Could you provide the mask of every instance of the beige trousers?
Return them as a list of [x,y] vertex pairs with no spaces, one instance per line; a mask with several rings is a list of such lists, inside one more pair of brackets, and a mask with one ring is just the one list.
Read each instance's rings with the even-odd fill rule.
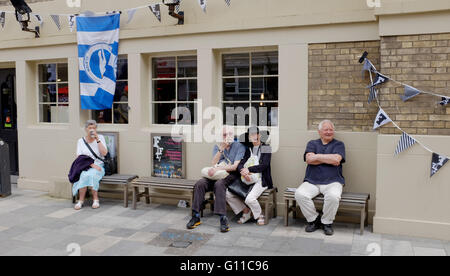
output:
[[262,183],[261,179],[255,183],[251,191],[248,195],[244,202],[241,198],[235,195],[227,190],[226,194],[226,198],[227,202],[232,209],[235,214],[238,214],[244,210],[248,206],[251,210],[255,219],[257,219],[261,216],[262,210],[260,205],[258,199],[261,195],[268,187],[262,187]]
[[337,182],[326,185],[315,185],[305,182],[300,185],[295,194],[295,198],[298,203],[303,214],[308,222],[314,222],[319,214],[318,214],[314,205],[313,198],[320,194],[324,194],[323,216],[322,214],[321,222],[324,224],[332,224],[335,218],[339,205],[342,193],[343,185]]

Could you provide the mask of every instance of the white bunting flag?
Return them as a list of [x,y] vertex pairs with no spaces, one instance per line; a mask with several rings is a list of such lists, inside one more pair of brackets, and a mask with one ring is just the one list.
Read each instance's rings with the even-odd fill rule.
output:
[[406,133],[403,133],[402,135],[395,151],[395,155],[397,155],[407,149],[414,145],[416,142],[417,141]]
[[73,29],[75,24],[75,20],[76,16],[74,15],[69,15],[68,18],[68,23],[70,31],[73,32]]
[[132,10],[128,10],[127,13],[128,17],[127,24],[129,24],[132,20],[137,10],[138,9],[130,9]]
[[431,173],[431,177],[435,174],[447,163],[449,159],[447,157],[434,153],[432,154]]
[[39,23],[39,24],[42,28],[43,22],[44,24],[42,17],[38,14],[33,14],[33,15]]
[[60,19],[59,15],[50,15],[51,18],[57,27],[59,31],[60,29],[61,31],[61,26]]
[[201,7],[203,11],[204,12],[206,13],[207,0],[198,0],[199,4]]
[[160,23],[161,21],[161,17],[160,4],[153,4],[155,5],[150,5],[149,8],[156,17]]
[[3,29],[5,25],[5,23],[6,13],[2,11],[1,13],[0,11],[0,24],[2,28]]
[[374,130],[392,121],[389,117],[385,112],[384,110],[380,108],[378,113],[376,117],[374,122],[374,126],[373,128]]
[[405,102],[410,99],[416,96],[422,92],[413,87],[406,85],[405,84],[404,91],[404,96],[401,96],[402,101]]

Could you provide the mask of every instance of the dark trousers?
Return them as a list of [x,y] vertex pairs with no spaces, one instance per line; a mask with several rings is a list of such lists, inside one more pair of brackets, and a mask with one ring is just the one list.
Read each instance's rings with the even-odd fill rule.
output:
[[230,174],[224,179],[215,181],[205,178],[200,179],[194,186],[194,199],[192,208],[194,212],[200,213],[205,197],[206,192],[213,191],[215,196],[214,207],[214,213],[218,215],[226,215],[227,212],[226,207],[226,191],[228,186],[238,178],[238,176],[234,174]]

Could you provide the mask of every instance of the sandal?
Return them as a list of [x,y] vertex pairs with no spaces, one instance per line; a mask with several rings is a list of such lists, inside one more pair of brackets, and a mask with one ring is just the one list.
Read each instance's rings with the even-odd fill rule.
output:
[[257,225],[261,226],[265,225],[265,220],[264,216],[260,216],[257,221]]
[[100,207],[99,200],[94,200],[93,203],[92,208],[94,209],[98,209]]
[[251,216],[251,212],[247,212],[249,213],[243,213],[243,214],[240,219],[239,219],[237,223],[239,224],[243,224],[247,222],[249,219],[250,221]]
[[78,202],[74,207],[75,210],[80,210],[81,209],[83,205],[83,201],[78,201]]

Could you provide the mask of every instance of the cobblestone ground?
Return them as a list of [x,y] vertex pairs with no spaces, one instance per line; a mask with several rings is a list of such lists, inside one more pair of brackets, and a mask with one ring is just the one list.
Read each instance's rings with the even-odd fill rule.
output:
[[[322,231],[307,234],[304,230],[305,222],[301,220],[290,220],[290,227],[285,227],[282,216],[271,220],[267,226],[257,226],[254,222],[239,226],[234,219],[230,224],[230,233],[219,233],[219,218],[206,211],[201,226],[193,230],[187,230],[185,226],[189,219],[188,209],[165,205],[139,203],[137,211],[122,207],[121,201],[105,199],[101,201],[101,209],[95,210],[88,205],[80,211],[75,211],[70,201],[52,198],[45,193],[14,188],[12,197],[0,198],[0,255],[84,255],[138,255],[229,256],[318,255],[450,255],[450,242],[446,241],[374,234],[369,226],[361,237],[358,225],[335,223],[335,234],[330,237],[324,235]],[[235,217],[230,213],[229,218]]]

